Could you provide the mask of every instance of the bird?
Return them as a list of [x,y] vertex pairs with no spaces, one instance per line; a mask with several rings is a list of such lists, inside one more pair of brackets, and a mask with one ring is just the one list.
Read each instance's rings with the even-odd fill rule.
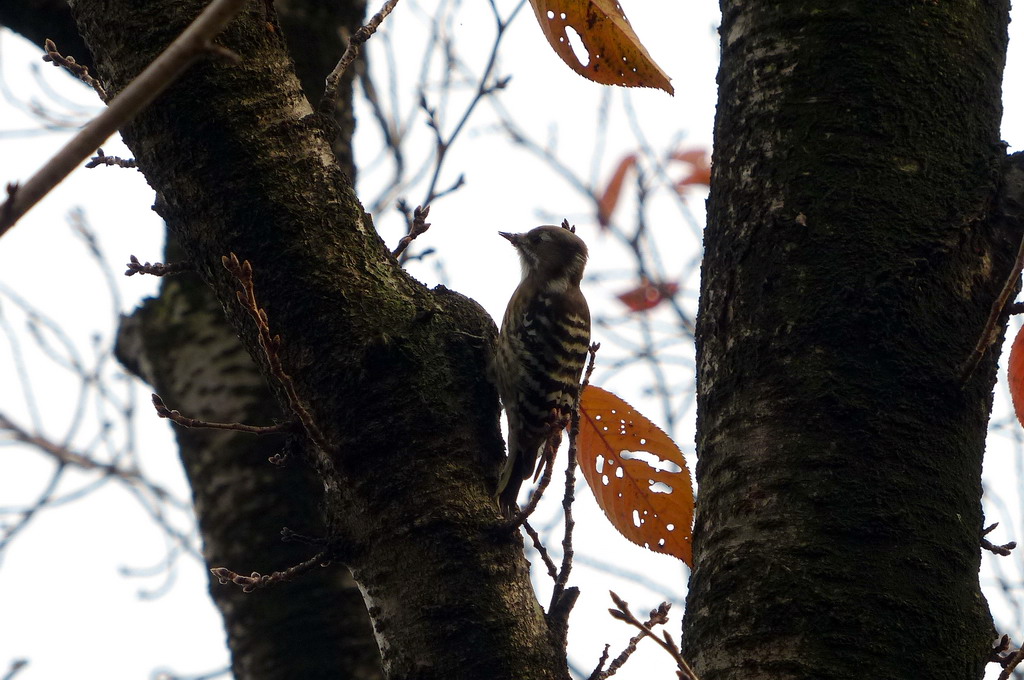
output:
[[564,220],[562,226],[544,225],[523,233],[498,232],[517,250],[523,275],[507,306],[500,329],[494,363],[496,383],[508,424],[508,454],[501,471],[495,494],[499,508],[508,516],[514,516],[519,491],[523,482],[536,472],[539,451],[569,415],[578,395],[581,375],[590,343],[591,325],[589,308],[580,286],[588,255],[586,244]]

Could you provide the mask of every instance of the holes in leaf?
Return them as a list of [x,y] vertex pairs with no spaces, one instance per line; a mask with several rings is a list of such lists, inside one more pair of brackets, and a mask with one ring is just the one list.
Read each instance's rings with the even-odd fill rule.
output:
[[[622,450],[619,454],[622,459],[627,460],[640,460],[656,471],[665,471],[671,473],[679,473],[683,470],[679,465],[671,461],[663,459],[655,454],[645,451],[634,451]],[[641,440],[642,444],[646,440]]]
[[658,493],[671,494],[673,490],[671,486],[662,482],[653,482],[653,479],[648,487],[652,493]]
[[[590,56],[583,42],[581,37],[572,27],[567,25],[565,28],[565,32],[568,37],[569,44],[573,51],[574,55],[582,66],[587,67],[590,62]],[[563,20],[565,16],[563,13]]]

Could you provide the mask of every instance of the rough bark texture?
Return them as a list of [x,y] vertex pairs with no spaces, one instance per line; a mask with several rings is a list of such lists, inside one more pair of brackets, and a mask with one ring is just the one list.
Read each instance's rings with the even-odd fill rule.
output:
[[[493,532],[500,519],[489,497],[501,449],[495,391],[484,376],[494,324],[474,302],[443,289],[429,291],[403,273],[372,229],[331,146],[298,86],[275,17],[265,4],[255,3],[218,40],[242,56],[241,64],[209,61],[197,65],[122,133],[157,194],[157,209],[222,305],[252,355],[264,366],[251,322],[235,301],[236,284],[219,263],[231,251],[252,262],[260,304],[268,311],[272,331],[283,337],[282,359],[329,444],[327,451],[310,453],[308,459],[326,490],[322,511],[365,597],[389,678],[564,678],[565,662],[552,640],[532,591],[519,536]],[[74,5],[76,19],[96,59],[97,70],[116,93],[199,12],[202,2],[126,3],[81,0]],[[306,650],[301,634],[295,637],[286,661]],[[262,563],[262,555],[251,554],[242,569]],[[264,467],[265,453],[255,452],[251,464]]]
[[[190,482],[207,565],[229,567],[243,573],[268,573],[307,559],[317,548],[280,540],[282,526],[310,536],[325,536],[321,512],[323,485],[311,469],[293,454],[284,467],[275,467],[266,460],[286,447],[284,436],[253,437],[231,432],[175,428],[183,464]],[[250,595],[211,579],[211,594],[223,616],[236,680],[348,677],[369,680],[381,677],[379,654],[359,591],[345,568],[317,569],[300,579]],[[279,423],[284,416],[208,289],[196,277],[180,276],[164,279],[160,296],[150,300],[120,327],[118,357],[175,408],[223,422]]]
[[991,351],[962,390],[959,375],[1012,261],[1019,236],[991,217],[1005,152],[999,142],[1000,86],[1007,36],[1007,3],[754,2],[725,0],[723,4],[722,52],[713,177],[697,330],[699,498],[695,539],[695,560],[684,627],[687,653],[703,680],[810,678],[981,678],[994,630],[979,586],[980,474],[997,351]]
[[[282,437],[261,439],[233,433],[188,430],[176,429],[182,462],[190,481],[207,564],[265,573],[301,562],[316,549],[280,541],[279,530],[284,526],[314,536],[324,536],[322,509],[323,484],[311,469],[294,458],[286,468],[274,468],[265,460],[282,449]],[[152,299],[122,323],[117,355],[130,370],[144,379],[176,409],[216,420],[266,424],[284,417],[209,288],[199,277],[182,276],[164,280],[159,298]],[[211,594],[223,616],[235,679],[300,678],[381,678],[380,657],[360,592],[346,569],[317,570],[300,580],[250,596],[211,577]],[[328,7],[311,0],[278,3],[286,41],[295,53],[307,96],[314,99],[322,93],[324,77],[344,49],[342,34],[351,32],[360,24],[365,5],[362,1],[330,3]],[[65,1],[0,4],[0,22],[40,45],[45,37],[53,38],[61,51],[94,69],[92,57],[81,38]],[[340,89],[336,151],[342,170],[353,177],[351,149],[353,126],[349,80]],[[170,238],[164,261],[179,261],[183,255]]]

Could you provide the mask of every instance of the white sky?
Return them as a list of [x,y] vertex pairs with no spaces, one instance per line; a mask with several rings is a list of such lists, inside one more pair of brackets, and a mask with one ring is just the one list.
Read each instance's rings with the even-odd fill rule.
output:
[[[220,617],[207,597],[204,566],[187,556],[179,560],[174,582],[162,597],[141,600],[138,593],[160,589],[165,575],[125,578],[119,569],[155,567],[166,555],[165,538],[126,490],[111,482],[84,498],[41,514],[0,558],[0,675],[14,658],[30,660],[18,678],[94,677],[143,678],[162,668],[183,675],[210,671],[228,663]],[[120,273],[130,253],[149,261],[161,259],[162,223],[149,208],[153,197],[141,175],[128,169],[79,170],[0,241],[0,282],[61,322],[87,363],[94,355],[93,334],[108,344],[114,332],[111,309],[129,313],[139,298],[156,291],[153,277],[117,277],[122,302],[112,303],[100,273],[66,223],[69,210],[82,205],[114,271]],[[444,277],[432,261],[410,264],[410,271],[430,286],[440,281],[475,298],[498,319],[519,277],[517,261],[497,230],[521,231],[566,215],[591,246],[590,272],[620,269],[625,252],[596,232],[585,203],[563,181],[496,133],[488,105],[483,106],[447,162],[440,185],[445,187],[464,171],[468,185],[431,206],[432,229],[413,246],[437,248],[444,261]],[[556,138],[559,155],[588,178],[594,146],[594,118],[602,97],[608,97],[613,130],[599,163],[601,179],[637,144],[625,120],[623,90],[606,91],[571,72],[553,55],[527,6],[508,30],[499,73],[514,76],[502,98],[518,124],[542,141]],[[718,46],[715,4],[633,2],[623,3],[636,32],[677,88],[674,99],[654,90],[628,93],[646,139],[655,150],[711,146]],[[577,504],[577,563],[571,582],[584,590],[573,615],[570,641],[572,662],[589,672],[607,641],[617,653],[632,633],[607,615],[607,589],[617,590],[641,616],[663,599],[675,600],[669,630],[678,637],[686,573],[676,560],[635,547],[610,529],[585,493]],[[39,51],[7,31],[0,34],[0,74],[17,101],[43,101],[49,109],[63,110],[28,72],[37,63],[47,87],[86,108],[98,107],[92,93],[39,60]],[[6,98],[0,102],[0,180],[25,179],[72,134],[12,135],[4,131],[38,129],[39,123]],[[43,412],[43,431],[55,439],[65,436],[79,383],[33,352],[33,342],[21,332],[25,357]],[[0,456],[0,511],[33,501],[47,482],[53,466],[38,454],[8,445]],[[151,416],[144,398],[136,423],[144,471],[187,498],[188,494],[167,423]],[[699,251],[699,239],[666,196],[654,196],[649,218],[672,274]],[[383,41],[402,46],[398,57],[417,65],[423,30],[422,10],[403,2],[373,40],[375,65],[384,65]],[[467,3],[455,32],[468,63],[482,64],[494,33],[487,3]],[[0,412],[30,425],[5,334],[0,333]],[[658,420],[659,407],[646,394],[651,378],[643,371],[618,373],[609,383],[602,380],[601,353],[595,378]],[[673,676],[670,659],[647,644],[618,675],[622,679]],[[1020,437],[1018,428],[1006,428],[993,436],[987,468],[1005,476],[1005,467],[1019,465],[1021,452],[1003,444]],[[1021,143],[1024,98],[1008,87],[1003,138]],[[376,158],[381,141],[363,111],[356,153],[364,165]],[[649,588],[584,565],[588,554],[645,576],[655,585]],[[616,310],[612,294],[628,287],[626,280],[587,290],[592,310]],[[404,227],[392,209],[374,216],[385,240],[395,244]],[[360,193],[366,201],[377,195],[386,166],[379,165],[361,177]],[[18,331],[24,330],[24,318],[0,287],[0,315]],[[1023,58],[1012,39],[1005,83],[1021,83]],[[692,410],[673,433],[692,463]],[[69,473],[59,489],[65,494],[93,482],[94,474]],[[993,517],[1005,522],[993,540],[1024,539],[1007,524],[1014,518]],[[403,111],[415,106],[416,94],[399,89]],[[538,573],[539,599],[546,604],[551,585]],[[688,204],[702,223],[703,196],[694,196]],[[103,145],[107,154],[131,156],[119,142]],[[422,184],[405,195],[412,206],[423,199]],[[674,375],[677,381],[692,380],[692,367],[681,366]],[[448,129],[465,96],[454,94]],[[692,293],[683,295],[684,305],[693,312],[697,300]],[[412,147],[426,158],[430,137]],[[94,430],[72,440],[85,447]],[[170,518],[180,529],[189,526],[181,516]],[[1016,517],[1021,517],[1017,498],[1010,498]],[[399,86],[411,87],[415,79],[402,78]],[[1001,400],[996,418],[1008,411]],[[226,565],[244,572],[248,565]]]

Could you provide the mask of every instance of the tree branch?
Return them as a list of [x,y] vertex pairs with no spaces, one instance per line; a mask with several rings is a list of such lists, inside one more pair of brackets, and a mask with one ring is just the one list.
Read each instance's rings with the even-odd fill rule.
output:
[[8,198],[0,207],[0,238],[4,235],[20,218],[121,127],[133,118],[160,94],[196,59],[211,50],[211,40],[244,8],[245,0],[214,0],[181,35],[111,102],[107,109],[87,125],[24,184],[7,184]]

